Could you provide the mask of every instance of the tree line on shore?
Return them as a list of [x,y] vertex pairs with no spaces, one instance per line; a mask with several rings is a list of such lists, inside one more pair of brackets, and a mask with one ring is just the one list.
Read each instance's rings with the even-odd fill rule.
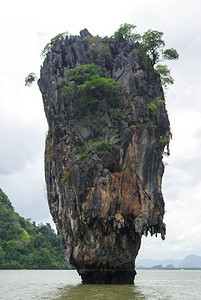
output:
[[10,201],[4,192],[0,188],[0,269],[65,269],[69,268],[64,256],[64,251],[61,246],[60,239],[51,227],[49,223],[36,226],[35,222],[30,222],[30,219],[25,219],[15,212],[13,207]]

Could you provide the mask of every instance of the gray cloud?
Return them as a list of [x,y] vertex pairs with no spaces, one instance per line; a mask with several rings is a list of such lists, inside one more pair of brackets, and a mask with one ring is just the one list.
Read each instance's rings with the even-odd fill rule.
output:
[[52,219],[49,212],[48,207],[46,196],[46,188],[44,179],[43,162],[43,157],[41,152],[41,158],[36,160],[31,161],[25,165],[23,169],[21,169],[16,173],[12,173],[5,175],[0,174],[1,187],[8,196],[12,203],[16,211],[21,215],[26,218],[30,218],[38,223],[42,222],[44,223],[48,222],[52,223]]
[[34,128],[28,126],[26,127],[21,125],[15,124],[8,124],[0,122],[1,134],[1,142],[0,153],[1,161],[0,170],[0,174],[8,174],[17,173],[25,168],[27,163],[32,161],[35,158],[42,154],[41,151],[44,145],[44,136],[40,136],[40,131]]

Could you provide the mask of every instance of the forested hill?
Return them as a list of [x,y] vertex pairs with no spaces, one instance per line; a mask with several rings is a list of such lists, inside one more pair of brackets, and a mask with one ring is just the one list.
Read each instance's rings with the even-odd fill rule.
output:
[[49,224],[36,226],[34,222],[32,223],[25,219],[15,212],[13,207],[10,201],[3,191],[0,188],[0,269],[67,269],[67,264],[64,258],[63,251],[60,245],[59,238],[58,238]]

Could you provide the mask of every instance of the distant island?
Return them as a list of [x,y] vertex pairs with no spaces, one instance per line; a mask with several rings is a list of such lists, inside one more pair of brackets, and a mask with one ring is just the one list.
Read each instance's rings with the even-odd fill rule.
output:
[[194,254],[190,254],[183,259],[181,260],[176,260],[170,259],[162,260],[142,259],[137,261],[136,264],[136,268],[139,269],[156,269],[158,270],[163,269],[170,270],[175,269],[173,270],[185,269],[190,270],[188,269],[195,270],[201,270],[201,256],[196,255]]
[[54,232],[54,231],[48,223],[46,225],[42,224],[36,226],[35,222],[30,223],[30,219],[25,219],[15,212],[13,206],[5,193],[0,188],[0,269],[67,269],[69,266],[64,257],[64,253],[60,243],[59,237]]

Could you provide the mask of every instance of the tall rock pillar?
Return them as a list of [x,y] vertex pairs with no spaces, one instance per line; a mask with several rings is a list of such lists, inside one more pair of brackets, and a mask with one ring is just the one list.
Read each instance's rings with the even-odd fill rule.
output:
[[142,235],[148,233],[165,235],[165,226],[163,222],[164,204],[161,188],[161,182],[164,169],[162,159],[164,150],[168,151],[168,145],[170,132],[168,119],[163,92],[158,75],[153,70],[149,61],[143,62],[138,43],[133,44],[124,40],[116,40],[112,38],[104,38],[94,37],[86,30],[82,30],[79,36],[71,36],[56,40],[44,61],[39,81],[39,85],[43,98],[45,114],[49,125],[49,129],[46,140],[45,161],[45,173],[50,211],[59,233],[62,237],[64,246],[67,250],[69,261],[78,271],[84,283],[133,283],[135,275],[135,259],[139,251]]

